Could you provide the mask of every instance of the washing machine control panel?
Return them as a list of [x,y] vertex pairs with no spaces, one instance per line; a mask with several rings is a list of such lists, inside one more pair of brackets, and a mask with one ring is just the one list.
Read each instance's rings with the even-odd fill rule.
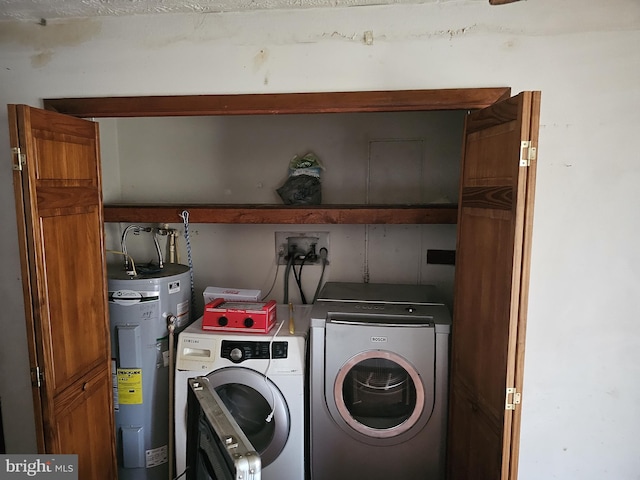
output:
[[[228,359],[234,363],[240,363],[246,360],[269,359],[285,359],[288,355],[288,342],[284,341],[276,341],[272,342],[266,341],[243,341],[223,340],[221,344],[221,348],[220,357]],[[271,342],[271,358],[269,355],[269,346]]]

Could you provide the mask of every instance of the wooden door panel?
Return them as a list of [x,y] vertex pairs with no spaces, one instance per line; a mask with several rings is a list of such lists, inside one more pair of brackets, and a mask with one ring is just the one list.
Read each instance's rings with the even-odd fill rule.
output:
[[[56,392],[67,387],[85,373],[99,364],[106,364],[109,360],[109,344],[107,335],[97,335],[96,328],[101,322],[103,297],[95,292],[101,292],[102,284],[101,280],[102,272],[96,270],[94,265],[100,265],[101,253],[100,228],[95,208],[85,213],[69,215],[65,214],[41,218],[41,224],[43,243],[43,252],[47,268],[42,274],[43,283],[47,286],[47,299],[42,314],[50,326],[44,333],[43,341],[48,347],[52,368],[48,368],[45,373],[50,384]],[[70,246],[77,246],[75,250],[69,251]],[[70,295],[74,298],[74,302],[69,302]]]
[[467,187],[511,184],[513,178],[517,173],[518,164],[513,165],[503,162],[506,152],[513,158],[517,158],[519,151],[519,130],[517,121],[510,122],[475,132],[469,135],[465,146],[468,163],[465,167],[462,180]]
[[38,204],[40,213],[43,217],[61,214],[69,215],[81,213],[87,213],[91,211],[93,215],[97,215],[97,206],[89,203],[90,200],[95,197],[96,188],[74,187],[66,187],[62,188],[58,187],[40,186],[38,189]]
[[507,389],[516,388],[521,392],[526,312],[526,296],[535,174],[535,157],[530,165],[520,162],[522,141],[530,141],[536,146],[539,114],[539,92],[525,92],[470,115],[466,118],[461,173],[452,342],[448,461],[449,480],[515,480],[517,476],[517,462],[520,410],[506,409]]
[[112,432],[106,423],[96,420],[104,416],[111,406],[112,391],[109,385],[111,380],[109,370],[103,365],[95,369],[94,374],[72,386],[58,402],[54,425],[51,431],[56,433],[56,441],[61,451],[68,451],[78,454],[79,479],[89,479],[108,478],[105,473],[111,472],[112,460],[110,456]]
[[95,123],[89,122],[77,123],[75,118],[62,115],[54,117],[47,112],[31,108],[29,115],[32,148],[30,152],[30,166],[36,179],[40,180],[55,179],[62,179],[70,181],[81,180],[97,186],[100,180],[96,167],[100,163],[87,162],[86,158],[97,155],[97,141]]
[[72,180],[84,180],[95,185],[95,172],[90,165],[82,160],[95,151],[95,145],[93,141],[73,135],[54,133],[42,130],[34,130],[35,140],[35,148],[37,155],[35,160],[36,176],[39,180],[53,180],[57,179]]
[[448,436],[454,436],[461,440],[454,444],[454,448],[448,453],[457,460],[451,464],[451,470],[448,478],[472,480],[490,480],[495,478],[495,472],[500,472],[502,460],[501,456],[502,446],[499,442],[501,426],[496,428],[495,422],[488,422],[485,416],[477,414],[480,409],[473,399],[463,387],[454,384],[452,388],[457,393],[451,397],[450,408],[458,413],[461,421],[456,423],[455,429],[448,432]]
[[501,252],[512,243],[513,232],[511,223],[500,210],[489,218],[480,214],[478,208],[466,213],[466,236],[459,242],[456,260],[459,270],[467,272],[458,279],[458,290],[465,292],[464,300],[457,305],[455,348],[452,360],[457,370],[455,381],[464,382],[464,387],[476,393],[479,402],[485,405],[492,421],[497,422],[497,429],[501,429],[504,406],[504,390],[506,383],[506,369],[509,341],[510,304],[501,300],[511,289],[511,262],[499,261]]

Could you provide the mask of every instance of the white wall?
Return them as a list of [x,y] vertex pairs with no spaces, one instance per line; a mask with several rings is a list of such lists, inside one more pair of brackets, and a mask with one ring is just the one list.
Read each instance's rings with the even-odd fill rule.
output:
[[[538,0],[493,7],[481,0],[445,0],[419,5],[316,10],[118,18],[48,22],[45,28],[34,23],[0,23],[0,103],[24,103],[39,106],[42,97],[162,94],[245,93],[509,86],[513,91],[542,90],[542,106],[520,460],[520,479],[573,478],[585,480],[638,479],[640,460],[636,446],[640,412],[640,328],[636,321],[639,284],[638,215],[640,170],[635,139],[640,125],[640,4],[635,0]],[[0,359],[0,385],[9,450],[22,453],[34,448],[33,436],[20,423],[31,421],[25,338],[9,157],[6,113],[0,109],[0,148],[6,159],[0,163],[0,196],[5,234],[1,236],[0,262],[3,266],[0,293],[3,308]],[[368,47],[361,39],[365,31],[373,31],[374,43]]]

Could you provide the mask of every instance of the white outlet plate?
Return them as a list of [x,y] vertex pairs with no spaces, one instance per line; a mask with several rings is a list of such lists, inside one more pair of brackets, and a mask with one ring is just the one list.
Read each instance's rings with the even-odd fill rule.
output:
[[[305,260],[305,265],[311,265],[320,263],[319,253],[322,248],[326,248],[328,256],[329,248],[329,232],[292,232],[275,232],[275,243],[276,255],[278,259],[278,264],[285,265],[288,263],[288,250],[289,238],[296,238],[299,248],[304,251],[308,251],[310,244],[316,242],[316,251],[318,258],[313,261]],[[301,261],[296,260],[295,264],[300,264]]]

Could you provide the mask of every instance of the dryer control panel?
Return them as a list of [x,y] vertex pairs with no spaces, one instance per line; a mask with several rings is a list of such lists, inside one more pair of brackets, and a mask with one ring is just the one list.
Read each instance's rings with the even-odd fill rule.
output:
[[[255,360],[282,359],[286,359],[288,355],[288,342],[284,341],[276,341],[272,342],[266,341],[244,341],[222,340],[220,356],[229,360],[235,363],[240,363],[246,360]],[[269,354],[269,346],[271,343],[271,357]]]

